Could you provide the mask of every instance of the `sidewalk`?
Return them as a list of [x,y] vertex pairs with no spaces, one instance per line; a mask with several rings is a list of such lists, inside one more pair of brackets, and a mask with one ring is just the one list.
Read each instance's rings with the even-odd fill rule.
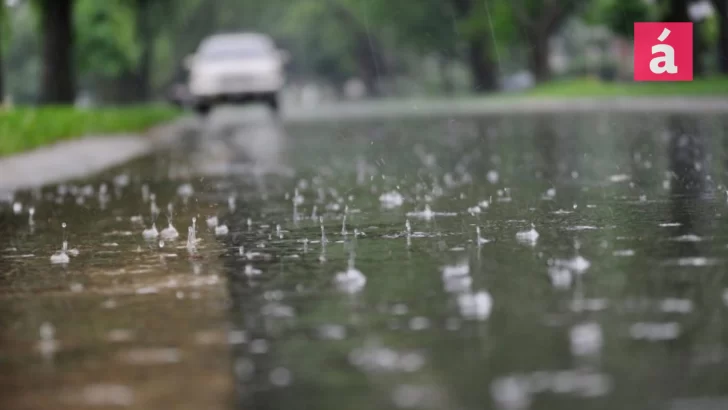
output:
[[154,127],[144,135],[124,134],[109,136],[92,136],[60,142],[56,144],[4,158],[0,158],[0,200],[20,188],[34,188],[71,179],[78,178],[102,171],[148,153],[159,146],[171,143],[181,133],[183,128],[192,126],[190,119],[184,118],[172,123]]

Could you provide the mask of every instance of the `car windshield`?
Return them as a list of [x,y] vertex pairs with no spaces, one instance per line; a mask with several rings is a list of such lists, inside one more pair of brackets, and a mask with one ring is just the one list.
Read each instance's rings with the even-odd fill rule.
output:
[[212,47],[201,50],[200,54],[204,59],[222,60],[227,59],[250,58],[262,58],[267,56],[271,53],[267,49],[247,47],[242,48],[240,47]]

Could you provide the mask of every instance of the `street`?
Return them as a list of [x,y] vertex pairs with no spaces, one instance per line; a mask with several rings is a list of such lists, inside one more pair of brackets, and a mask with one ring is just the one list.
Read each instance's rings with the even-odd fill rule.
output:
[[282,409],[508,409],[687,408],[674,404],[677,397],[720,397],[728,393],[723,374],[726,294],[724,270],[728,223],[725,219],[728,124],[720,113],[686,114],[623,112],[501,113],[345,120],[275,120],[264,108],[222,106],[169,148],[85,179],[20,193],[0,213],[0,381],[0,408],[7,409]]

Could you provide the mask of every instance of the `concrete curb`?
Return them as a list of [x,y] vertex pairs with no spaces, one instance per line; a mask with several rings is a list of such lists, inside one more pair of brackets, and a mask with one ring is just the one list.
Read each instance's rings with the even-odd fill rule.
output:
[[8,198],[15,190],[37,188],[49,184],[61,182],[90,175],[123,163],[173,143],[186,129],[194,126],[191,118],[184,117],[171,122],[153,127],[142,134],[122,134],[107,136],[90,136],[70,140],[0,159],[0,200]]
[[728,114],[728,98],[688,97],[615,97],[593,98],[543,98],[539,97],[517,98],[501,98],[493,97],[492,99],[444,100],[411,100],[371,102],[350,102],[333,105],[320,105],[312,109],[294,109],[284,112],[285,122],[290,123],[298,123],[326,121],[404,119],[411,118],[428,118],[434,116],[461,117],[484,115],[563,114],[600,113],[687,114]]

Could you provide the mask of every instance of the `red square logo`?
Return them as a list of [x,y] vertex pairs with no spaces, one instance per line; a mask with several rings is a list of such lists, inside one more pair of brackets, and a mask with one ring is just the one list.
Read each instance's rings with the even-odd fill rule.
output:
[[664,23],[658,22],[651,22],[647,23],[634,23],[634,81],[693,81],[693,23],[687,22]]

